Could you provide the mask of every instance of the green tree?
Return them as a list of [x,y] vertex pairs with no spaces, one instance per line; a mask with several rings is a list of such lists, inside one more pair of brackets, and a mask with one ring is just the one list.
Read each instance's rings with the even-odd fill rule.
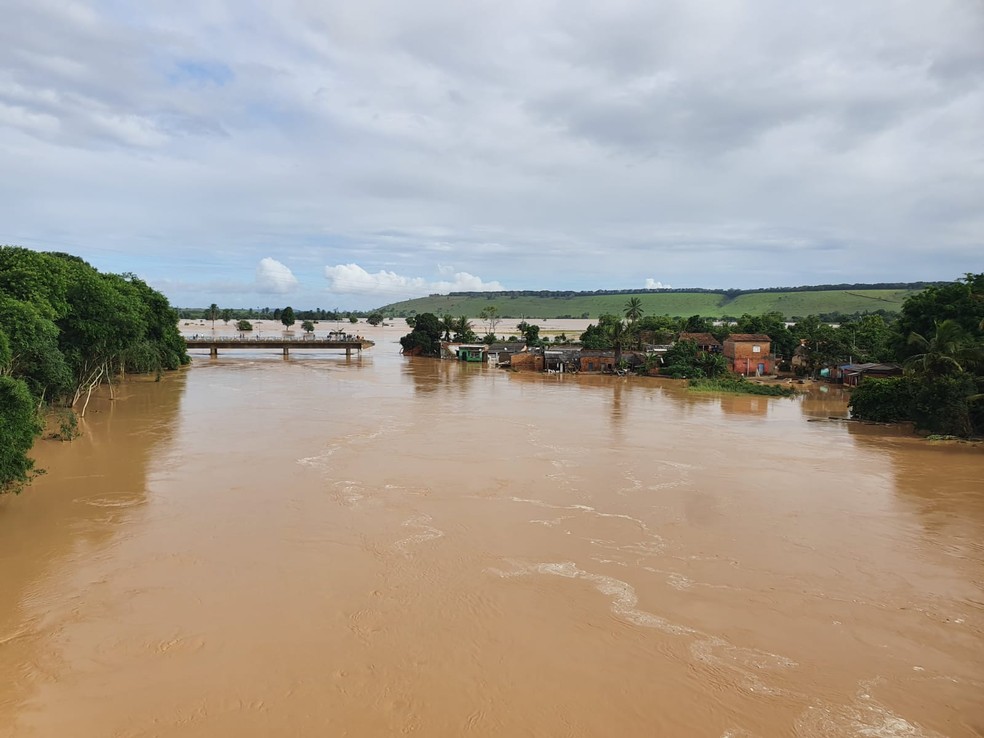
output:
[[288,306],[280,312],[280,320],[287,330],[296,322],[295,316],[292,307]]
[[219,318],[220,314],[220,309],[216,303],[212,303],[206,312],[206,319],[211,321],[212,325],[212,329],[214,330],[214,324],[215,320]]
[[349,314],[348,319],[351,324],[357,324],[359,319],[356,315]]
[[532,346],[539,345],[540,341],[539,335],[540,327],[523,320],[516,327],[528,345]]
[[449,314],[444,314],[439,318],[442,331],[442,340],[447,341],[451,341],[452,334],[454,333],[456,325],[456,318]]
[[441,320],[435,315],[431,313],[422,313],[417,315],[411,332],[400,339],[401,346],[404,354],[416,354],[436,357],[440,356],[440,347],[443,328]]
[[383,314],[378,311],[374,311],[367,317],[367,321],[370,325],[377,326],[383,322],[384,318]]
[[840,343],[834,329],[829,325],[823,322],[816,316],[808,316],[796,323],[793,333],[801,341],[802,353],[807,371],[813,376],[817,376],[820,368],[836,360],[846,359],[848,355]]
[[232,310],[227,308],[221,311],[221,318],[225,324],[229,323],[233,316]]
[[693,315],[687,319],[681,329],[681,332],[694,333],[705,333],[710,332],[712,328],[711,321],[698,315]]
[[634,337],[632,329],[630,325],[620,320],[609,323],[606,327],[608,334],[609,340],[614,350],[614,359],[617,366],[621,363],[623,350],[633,341]]
[[22,381],[9,376],[0,376],[0,493],[11,492],[19,492],[23,484],[29,480],[34,463],[27,455],[41,429],[36,413],[35,402],[26,384]]
[[906,363],[907,369],[924,376],[935,377],[961,374],[981,363],[981,345],[976,345],[960,323],[954,319],[948,319],[935,324],[935,329],[929,338],[914,332],[909,335],[908,343],[919,352],[909,357]]
[[713,378],[724,375],[727,371],[727,362],[721,354],[702,351],[698,348],[696,341],[684,340],[675,343],[666,353],[663,358],[664,367],[660,370],[660,374],[676,378]]
[[624,307],[623,313],[628,321],[631,323],[635,323],[640,318],[641,318],[644,312],[642,305],[641,299],[637,297],[631,297],[626,303]]
[[307,333],[312,333],[315,328],[314,323],[310,320],[304,320],[301,325],[302,329]]
[[[654,316],[650,315],[641,318],[632,326],[638,338],[639,343],[648,343],[665,345],[671,343],[682,326],[682,322],[667,315]],[[610,316],[613,320],[615,316]]]
[[479,316],[487,324],[487,333],[494,335],[501,318],[498,308],[494,305],[490,305],[485,307],[480,311]]
[[39,403],[46,399],[55,400],[72,387],[72,375],[58,344],[59,334],[58,327],[31,303],[0,295],[0,330],[6,335],[9,354],[8,359],[0,369],[0,375],[13,376],[23,380],[31,393]]
[[243,332],[249,332],[253,330],[253,327],[250,321],[244,319],[237,321],[236,327],[238,331]]
[[454,322],[454,333],[453,340],[456,342],[469,343],[476,342],[478,338],[473,329],[472,323],[468,320],[466,316],[459,316]]
[[934,333],[937,324],[949,320],[954,320],[971,336],[980,337],[984,320],[984,273],[973,274],[968,273],[961,279],[945,285],[932,286],[921,292],[911,296],[904,301],[896,327],[895,348],[902,359],[919,349],[907,343],[910,333],[929,336]]

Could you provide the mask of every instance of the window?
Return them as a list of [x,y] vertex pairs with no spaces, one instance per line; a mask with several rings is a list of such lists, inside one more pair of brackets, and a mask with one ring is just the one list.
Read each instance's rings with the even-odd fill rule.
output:
[[761,351],[761,346],[759,345],[753,345],[752,349],[753,353],[760,353]]

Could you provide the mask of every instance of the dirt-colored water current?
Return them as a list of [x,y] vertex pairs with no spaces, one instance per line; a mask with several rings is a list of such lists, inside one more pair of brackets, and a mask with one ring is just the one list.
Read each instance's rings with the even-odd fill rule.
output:
[[836,390],[789,399],[689,394],[674,383],[654,379],[520,375],[476,365],[400,358],[393,328],[362,358],[318,354],[228,353],[156,382],[137,380],[93,401],[77,441],[38,443],[37,460],[49,471],[20,496],[0,498],[0,735],[22,737],[478,736],[981,736],[984,729],[984,450],[968,445],[936,444],[887,429],[826,420],[847,412]]

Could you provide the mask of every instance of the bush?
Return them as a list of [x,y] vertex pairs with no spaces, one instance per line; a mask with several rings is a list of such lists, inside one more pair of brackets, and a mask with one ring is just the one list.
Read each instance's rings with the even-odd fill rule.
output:
[[883,379],[865,379],[854,391],[849,405],[852,417],[879,422],[897,422],[912,421],[917,429],[939,435],[968,436],[975,432],[969,399],[977,390],[974,379],[967,375],[924,377],[907,376]]
[[750,382],[743,377],[738,375],[732,374],[715,378],[700,378],[691,380],[687,388],[694,391],[711,391],[770,396],[777,396],[788,397],[797,394],[794,388],[777,385],[769,385]]
[[894,377],[882,379],[866,379],[853,391],[849,404],[852,417],[877,422],[898,422],[911,420],[915,389],[912,377]]

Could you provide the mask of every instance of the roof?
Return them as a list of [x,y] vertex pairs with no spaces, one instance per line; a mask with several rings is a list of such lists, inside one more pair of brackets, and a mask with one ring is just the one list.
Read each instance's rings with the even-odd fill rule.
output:
[[879,372],[900,371],[902,367],[898,364],[890,363],[863,363],[859,364],[850,364],[839,367],[845,371],[855,373],[860,373],[872,371]]
[[720,345],[720,343],[711,333],[679,333],[679,341],[692,341],[700,345]]
[[727,341],[754,342],[771,342],[771,338],[767,335],[763,334],[731,334],[724,339]]
[[527,344],[523,341],[515,341],[511,342],[497,342],[488,346],[488,351],[493,352],[510,352],[515,353],[525,350]]

